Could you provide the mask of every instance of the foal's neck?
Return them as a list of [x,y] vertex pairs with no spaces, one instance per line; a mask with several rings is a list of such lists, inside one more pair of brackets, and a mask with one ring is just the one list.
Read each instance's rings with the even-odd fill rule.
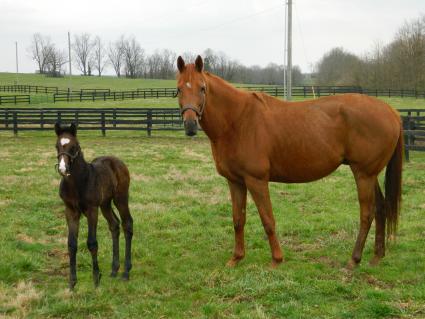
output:
[[88,173],[89,175],[89,163],[86,162],[82,153],[80,149],[78,156],[73,160],[70,170],[70,176],[68,176],[69,181],[76,187],[80,188],[81,187],[86,184]]

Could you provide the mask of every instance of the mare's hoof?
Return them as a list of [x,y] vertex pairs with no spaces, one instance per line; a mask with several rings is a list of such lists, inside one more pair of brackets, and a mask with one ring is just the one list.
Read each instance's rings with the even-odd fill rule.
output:
[[232,268],[236,266],[237,266],[237,264],[244,258],[242,257],[235,257],[233,256],[226,264],[226,266]]
[[122,280],[125,281],[129,281],[129,273],[128,272],[124,272],[121,277]]
[[284,259],[282,258],[278,258],[280,259],[272,259],[271,265],[270,263],[271,268],[275,269],[276,268],[281,264],[282,264],[283,261],[284,263]]

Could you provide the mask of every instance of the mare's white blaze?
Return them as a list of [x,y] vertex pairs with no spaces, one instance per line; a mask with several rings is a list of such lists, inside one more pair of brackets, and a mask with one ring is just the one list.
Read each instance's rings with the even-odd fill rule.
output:
[[61,138],[60,142],[62,146],[63,146],[69,143],[70,141],[70,139],[68,138]]
[[66,173],[66,167],[65,163],[64,158],[63,156],[60,157],[59,168],[60,172],[64,174]]
[[188,88],[191,88],[191,83],[189,82],[187,82],[186,85]]

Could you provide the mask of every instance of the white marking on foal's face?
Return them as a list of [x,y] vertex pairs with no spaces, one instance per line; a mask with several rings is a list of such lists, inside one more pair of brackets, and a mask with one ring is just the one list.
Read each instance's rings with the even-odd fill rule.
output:
[[59,165],[59,169],[62,174],[65,174],[66,172],[66,167],[64,159],[64,156],[61,156]]
[[68,138],[61,138],[60,142],[62,146],[63,146],[67,145],[70,141],[70,139]]
[[188,88],[191,88],[191,83],[189,82],[187,82],[186,85]]

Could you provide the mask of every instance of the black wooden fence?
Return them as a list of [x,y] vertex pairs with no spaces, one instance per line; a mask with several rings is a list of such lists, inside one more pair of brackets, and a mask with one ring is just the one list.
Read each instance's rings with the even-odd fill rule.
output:
[[[182,122],[179,109],[175,108],[44,108],[35,109],[21,108],[0,108],[0,130],[6,130],[13,131],[16,136],[19,131],[38,130],[52,130],[54,124],[58,121],[64,123],[69,123],[73,122],[77,124],[81,130],[97,130],[106,136],[106,131],[115,130],[137,130],[146,131],[149,136],[151,136],[152,131],[168,131],[183,130]],[[425,151],[425,109],[400,109],[403,121],[406,159],[409,160],[409,152],[413,150],[418,151]]]
[[[114,100],[114,101],[121,100],[148,98],[167,98],[174,97],[176,93],[176,88],[143,88],[134,90],[122,91],[112,91],[109,89],[104,89],[100,88],[71,90],[70,88],[62,89],[56,87],[34,86],[28,85],[8,85],[4,86],[0,86],[0,91],[7,92],[14,92],[34,94],[50,94],[53,98],[53,102],[99,101]],[[298,86],[292,88],[292,97],[299,97],[308,98],[347,93],[358,93],[375,96],[404,97],[425,98],[425,91],[401,89],[370,89],[357,86]],[[240,88],[252,91],[263,92],[276,97],[281,97],[285,96],[285,89],[281,86],[245,86]],[[27,97],[24,101],[24,95],[17,95],[15,100],[5,96],[2,104],[11,103],[15,104],[20,103],[32,103],[31,98]]]

